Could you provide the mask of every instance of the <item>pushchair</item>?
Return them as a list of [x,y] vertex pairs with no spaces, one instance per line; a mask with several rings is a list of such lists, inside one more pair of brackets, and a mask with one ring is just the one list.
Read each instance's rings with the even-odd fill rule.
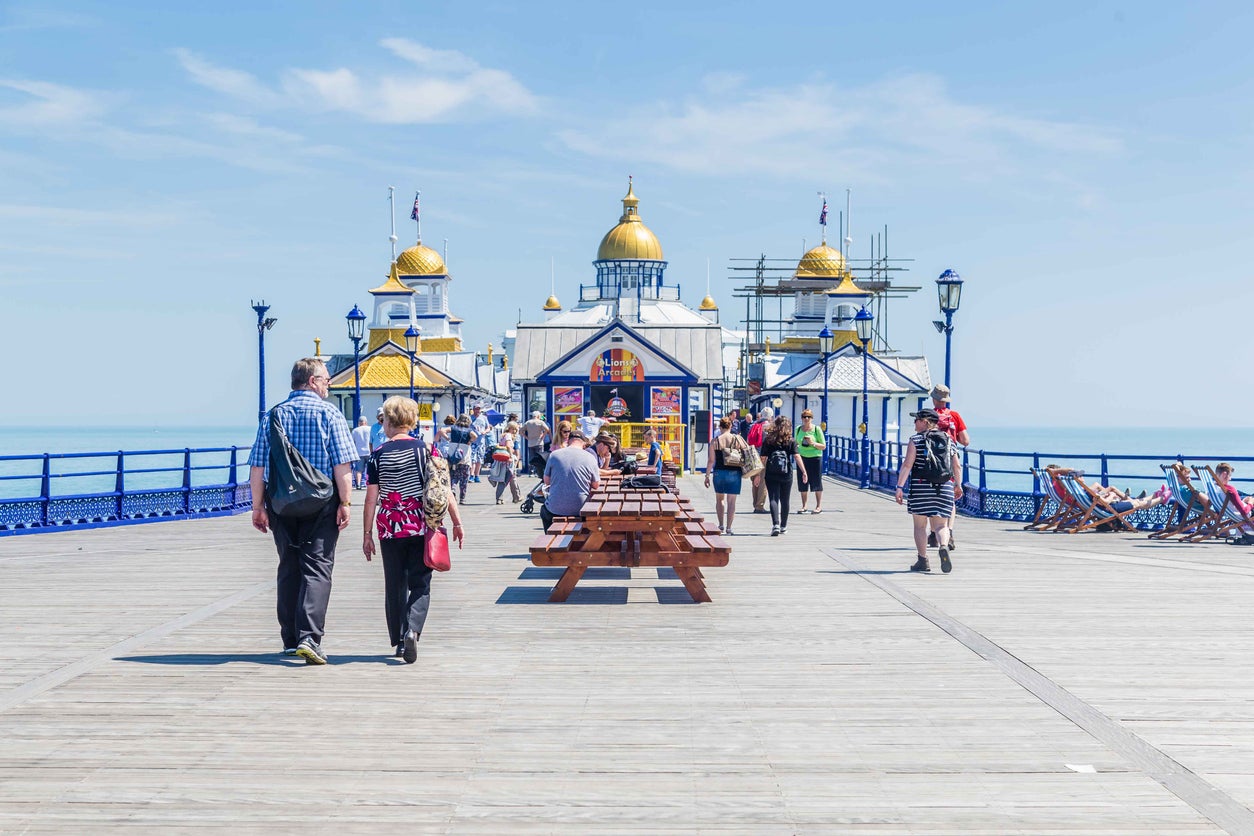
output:
[[536,503],[543,505],[547,497],[547,490],[542,478],[526,495],[519,506],[520,513],[531,514],[536,508]]

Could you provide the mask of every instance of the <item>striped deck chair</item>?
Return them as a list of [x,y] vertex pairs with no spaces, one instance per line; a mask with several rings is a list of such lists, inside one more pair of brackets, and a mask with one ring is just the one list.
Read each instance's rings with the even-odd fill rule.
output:
[[1226,537],[1232,539],[1254,535],[1254,519],[1245,512],[1244,508],[1237,507],[1218,483],[1213,470],[1210,466],[1193,468],[1206,491],[1215,517],[1213,522],[1198,532],[1185,538],[1191,542],[1218,537]]
[[1059,472],[1058,476],[1060,481],[1083,510],[1082,514],[1073,522],[1068,523],[1066,527],[1060,526],[1058,530],[1070,533],[1079,533],[1107,523],[1112,523],[1128,528],[1133,527],[1125,520],[1137,510],[1116,511],[1111,504],[1101,497],[1076,474]]
[[1149,534],[1149,539],[1164,539],[1177,536],[1183,537],[1213,523],[1216,515],[1209,508],[1207,497],[1193,485],[1182,465],[1161,465],[1175,509],[1170,520],[1163,530]]
[[[1083,511],[1068,495],[1060,494],[1049,468],[1036,469],[1031,469],[1045,492],[1034,520],[1023,528],[1027,530],[1048,530],[1066,523]],[[1044,513],[1050,502],[1054,502],[1055,512],[1045,518]]]

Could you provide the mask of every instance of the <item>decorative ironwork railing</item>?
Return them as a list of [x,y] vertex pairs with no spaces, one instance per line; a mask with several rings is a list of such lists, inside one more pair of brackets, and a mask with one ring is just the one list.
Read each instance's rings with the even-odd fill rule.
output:
[[[1161,465],[1179,462],[1192,466],[1228,462],[1254,462],[1254,457],[1216,456],[1097,454],[986,451],[967,448],[963,452],[963,496],[958,503],[959,512],[965,515],[1020,522],[1031,522],[1043,502],[1049,503],[1045,515],[1057,510],[1032,472],[1050,464],[1082,471],[1090,482],[1125,487],[1135,494],[1140,488],[1151,492],[1165,481]],[[888,493],[894,492],[898,472],[906,451],[906,442],[871,440],[869,444],[869,481],[873,489]],[[860,483],[863,467],[860,437],[829,437],[827,473],[845,481]],[[1175,510],[1173,505],[1167,504],[1136,512],[1127,519],[1139,530],[1157,530],[1164,527]],[[1254,482],[1250,479],[1236,480],[1232,482]]]
[[238,447],[0,456],[0,536],[18,534],[112,526],[181,518],[201,518],[238,513],[252,507],[246,456],[251,447]]

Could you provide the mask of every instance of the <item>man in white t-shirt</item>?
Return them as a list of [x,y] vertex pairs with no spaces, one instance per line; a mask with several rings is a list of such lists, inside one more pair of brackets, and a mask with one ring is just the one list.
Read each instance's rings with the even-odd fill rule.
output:
[[353,466],[353,485],[355,489],[366,489],[366,468],[372,449],[371,437],[372,432],[366,417],[361,415],[357,426],[350,433],[359,459]]
[[477,437],[472,447],[471,482],[479,483],[482,463],[487,447],[488,434],[491,427],[488,417],[484,414],[480,405],[476,404],[472,406],[471,421],[471,428]]
[[595,438],[605,424],[613,421],[613,417],[601,418],[597,417],[594,410],[589,409],[584,417],[578,419],[579,427],[586,438],[590,439]]

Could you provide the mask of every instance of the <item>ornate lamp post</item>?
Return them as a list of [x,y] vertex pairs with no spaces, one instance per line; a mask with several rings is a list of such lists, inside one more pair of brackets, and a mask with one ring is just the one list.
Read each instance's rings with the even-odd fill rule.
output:
[[355,385],[353,405],[353,427],[356,427],[361,416],[360,373],[360,345],[364,335],[365,314],[355,305],[346,317],[349,338],[354,348],[354,375]]
[[259,341],[259,402],[258,421],[259,425],[264,419],[266,412],[265,380],[264,345],[264,334],[277,322],[277,318],[269,318],[265,316],[269,309],[268,305],[263,301],[252,303],[252,309],[256,312]]
[[873,316],[864,306],[854,318],[857,336],[862,345],[863,368],[862,405],[863,406],[861,430],[862,435],[861,452],[861,469],[860,488],[865,489],[870,487],[870,445],[868,431],[869,414],[868,375],[869,346],[873,333]]
[[414,399],[414,370],[415,358],[419,348],[420,338],[420,330],[415,326],[411,325],[404,333],[405,343],[410,362],[409,398]]
[[829,444],[826,439],[828,420],[829,383],[828,366],[829,356],[833,347],[834,335],[826,324],[818,336],[819,345],[823,362],[823,399],[821,409],[821,426],[825,439],[825,444],[822,454],[822,471],[826,472],[828,460]]
[[944,382],[947,388],[950,384],[952,325],[952,318],[959,308],[963,281],[958,273],[952,269],[947,269],[936,279],[939,307],[945,318],[944,323],[937,321],[933,323],[939,332],[944,333],[946,337]]

